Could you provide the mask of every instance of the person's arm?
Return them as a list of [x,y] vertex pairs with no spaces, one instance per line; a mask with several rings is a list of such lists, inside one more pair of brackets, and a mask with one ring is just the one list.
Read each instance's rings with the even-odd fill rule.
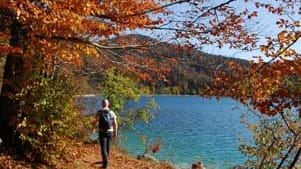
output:
[[93,116],[92,121],[92,132],[95,132],[96,131],[96,127],[98,119],[98,114],[97,113]]
[[114,135],[114,138],[117,138],[118,132],[118,125],[116,117],[115,116],[113,123],[113,127],[114,133],[113,137]]

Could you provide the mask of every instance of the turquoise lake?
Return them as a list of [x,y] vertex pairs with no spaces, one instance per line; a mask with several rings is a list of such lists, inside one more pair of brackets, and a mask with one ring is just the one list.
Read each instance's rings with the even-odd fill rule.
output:
[[239,150],[239,144],[238,137],[251,138],[250,134],[244,125],[240,123],[240,115],[245,112],[246,108],[238,102],[228,98],[224,98],[219,100],[213,99],[206,99],[196,96],[164,96],[158,95],[154,97],[159,107],[155,113],[155,117],[147,124],[139,122],[135,123],[135,130],[131,131],[120,131],[120,136],[126,139],[122,143],[123,147],[131,154],[135,156],[144,152],[145,146],[139,138],[141,134],[145,135],[148,139],[153,140],[159,137],[162,139],[162,147],[159,152],[152,155],[161,160],[168,160],[174,163],[180,168],[191,168],[191,164],[197,161],[201,160],[207,169],[225,169],[236,165],[243,164],[246,158]]

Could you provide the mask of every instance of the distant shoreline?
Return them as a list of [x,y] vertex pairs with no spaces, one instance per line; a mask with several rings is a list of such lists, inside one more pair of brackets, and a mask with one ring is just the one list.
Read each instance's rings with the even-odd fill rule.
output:
[[[178,94],[180,95],[174,94],[147,94],[143,95],[140,96],[197,96],[202,97],[199,95],[191,95],[187,94],[183,95]],[[76,95],[73,97],[93,97],[100,96],[101,98],[101,95],[95,94],[85,94],[81,95]]]

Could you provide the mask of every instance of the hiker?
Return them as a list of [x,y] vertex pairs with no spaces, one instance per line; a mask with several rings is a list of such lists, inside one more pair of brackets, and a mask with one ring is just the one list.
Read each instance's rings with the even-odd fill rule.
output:
[[107,168],[108,167],[108,163],[110,150],[110,143],[113,135],[114,139],[115,138],[117,137],[118,127],[115,113],[111,110],[109,108],[109,102],[107,99],[103,99],[105,100],[102,100],[102,109],[97,112],[95,116],[95,121],[92,123],[93,127],[93,132],[94,132],[96,127],[96,123],[98,122],[99,130],[99,138],[101,150],[101,153],[103,162],[103,168]]

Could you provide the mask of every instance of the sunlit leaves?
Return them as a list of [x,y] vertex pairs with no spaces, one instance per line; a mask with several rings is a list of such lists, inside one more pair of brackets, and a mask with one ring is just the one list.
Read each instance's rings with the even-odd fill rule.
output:
[[[276,34],[271,34],[265,37],[265,42],[260,45],[259,49],[263,56],[256,57],[258,62],[251,62],[249,68],[241,69],[241,65],[230,65],[232,71],[228,72],[216,72],[215,80],[212,84],[211,88],[208,88],[207,94],[211,94],[220,97],[226,96],[231,97],[243,103],[251,106],[260,112],[269,115],[275,115],[286,109],[295,108],[299,111],[299,105],[295,103],[299,101],[299,97],[301,90],[296,85],[301,82],[299,79],[301,75],[300,68],[300,54],[297,52],[296,45],[300,38],[300,33],[299,29],[300,25],[299,21],[293,18],[282,17],[284,9],[294,15],[297,13],[294,7],[295,3],[293,2],[282,2],[289,4],[286,8],[283,3],[268,4],[259,2],[255,2],[255,7],[265,9],[270,13],[277,15],[279,19],[275,21],[275,25],[280,29],[276,29]],[[262,59],[268,57],[268,61]],[[260,13],[255,14],[259,15]]]
[[249,130],[250,130],[253,137],[254,141],[250,141],[241,139],[240,151],[246,155],[248,159],[246,160],[245,164],[247,167],[262,168],[286,168],[292,164],[296,153],[299,148],[298,146],[301,140],[300,133],[300,128],[298,127],[299,121],[295,114],[287,110],[283,110],[285,111],[280,115],[272,117],[268,117],[263,115],[257,114],[254,112],[249,112],[244,115],[242,119],[242,123],[246,125]]
[[65,137],[70,137],[73,131],[72,130],[73,121],[76,114],[72,107],[73,100],[72,99],[72,92],[69,87],[65,77],[58,77],[55,79],[46,78],[41,76],[31,76],[30,79],[34,81],[14,97],[14,102],[19,105],[17,115],[16,117],[12,117],[10,123],[16,126],[16,130],[20,135],[22,142],[27,144],[26,155],[33,160],[40,160],[50,162],[55,159],[53,155],[59,156],[67,153],[66,150]]
[[142,28],[148,25],[155,25],[162,21],[155,17],[150,17],[149,13],[154,15],[163,11],[164,9],[159,9],[159,2],[151,1],[137,1],[133,0],[129,1],[106,0],[101,2],[93,0],[83,1],[76,0],[66,1],[53,1],[49,0],[41,1],[31,1],[27,0],[23,1],[14,0],[12,1],[1,1],[0,8],[10,11],[10,13],[6,12],[1,13],[5,19],[9,17],[4,15],[11,14],[10,19],[6,28],[9,32],[10,26],[16,22],[20,24],[25,31],[23,35],[26,39],[26,46],[20,46],[21,50],[15,46],[9,46],[11,37],[8,32],[7,36],[3,36],[2,31],[0,38],[4,37],[6,44],[1,44],[0,49],[1,53],[6,54],[15,53],[16,48],[21,51],[26,49],[26,53],[22,55],[26,58],[33,54],[41,55],[43,59],[51,64],[46,70],[50,72],[54,65],[66,65],[66,63],[77,65],[81,64],[81,56],[84,55],[100,57],[99,50],[92,49],[93,45],[88,46],[90,38],[101,38],[119,34],[124,31]]
[[153,111],[158,107],[152,98],[147,98],[147,100],[144,104],[131,107],[127,107],[127,103],[132,102],[136,104],[143,94],[148,94],[149,92],[147,89],[139,87],[137,82],[123,75],[114,68],[106,69],[104,76],[103,82],[99,84],[100,86],[100,95],[105,98],[109,99],[111,108],[119,117],[119,121],[120,125],[124,127],[133,125],[135,120],[139,119],[144,122],[148,122],[153,116]]

